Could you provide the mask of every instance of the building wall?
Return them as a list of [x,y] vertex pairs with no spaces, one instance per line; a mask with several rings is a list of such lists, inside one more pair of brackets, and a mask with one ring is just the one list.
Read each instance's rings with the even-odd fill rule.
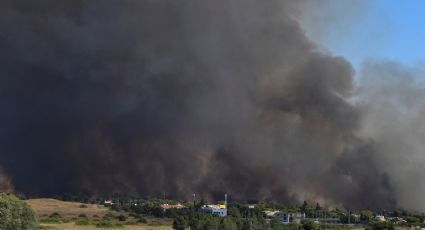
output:
[[301,213],[292,213],[280,212],[276,214],[276,216],[281,223],[286,224],[291,223],[289,222],[294,222],[298,223],[303,219],[305,218],[305,214]]
[[214,208],[210,207],[206,206],[208,207],[201,207],[201,212],[208,214],[215,214],[223,217],[227,216],[227,209],[219,208]]

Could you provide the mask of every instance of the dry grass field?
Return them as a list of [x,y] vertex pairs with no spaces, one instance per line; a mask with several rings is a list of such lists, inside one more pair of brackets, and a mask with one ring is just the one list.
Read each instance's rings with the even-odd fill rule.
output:
[[[66,223],[62,224],[42,224],[45,226],[49,226],[51,230],[99,230],[104,229],[106,228],[99,228],[93,225],[85,226],[80,226],[76,225],[73,223]],[[122,230],[171,230],[173,229],[169,226],[157,226],[137,225],[128,225],[130,226],[126,226],[117,228],[113,228],[113,229]],[[111,229],[112,228],[108,228],[106,229]]]
[[[105,229],[97,227],[93,224],[87,225],[75,225],[75,221],[82,213],[91,220],[99,220],[110,211],[102,205],[84,204],[76,202],[68,202],[52,199],[30,199],[26,201],[35,211],[40,218],[47,217],[53,213],[57,213],[64,219],[66,223],[61,222],[59,223],[41,223],[41,226],[45,227],[45,229],[60,230],[94,230]],[[149,218],[147,224],[128,225],[121,227],[114,228],[114,229],[133,230],[171,230],[171,220],[163,219]]]
[[59,213],[63,217],[67,219],[77,218],[80,214],[84,214],[90,218],[96,217],[101,217],[105,215],[108,211],[108,209],[100,205],[86,204],[87,207],[81,208],[81,203],[75,202],[69,202],[61,201],[53,199],[30,199],[26,201],[36,212],[40,217],[49,215],[53,213]]

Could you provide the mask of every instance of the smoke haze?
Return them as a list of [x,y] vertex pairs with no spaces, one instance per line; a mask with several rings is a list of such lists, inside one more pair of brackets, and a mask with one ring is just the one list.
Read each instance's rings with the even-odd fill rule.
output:
[[416,83],[409,70],[395,63],[371,63],[364,68],[359,81],[354,83],[354,70],[345,59],[321,52],[305,35],[294,14],[303,10],[303,2],[275,0],[262,1],[256,0],[173,1],[169,0],[73,1],[23,1],[4,0],[0,9],[0,107],[0,164],[11,179],[17,191],[40,196],[65,193],[156,195],[164,193],[181,199],[195,192],[205,196],[217,197],[226,192],[235,199],[272,199],[287,202],[310,200],[350,208],[423,208],[418,200],[425,189],[421,169],[425,162],[422,156],[424,130],[421,113],[425,109],[423,100],[414,100],[423,95],[423,87]]

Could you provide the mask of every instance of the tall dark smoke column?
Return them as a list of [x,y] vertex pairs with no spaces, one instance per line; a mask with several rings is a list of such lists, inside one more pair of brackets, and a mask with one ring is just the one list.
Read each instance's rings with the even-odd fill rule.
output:
[[183,197],[194,192],[219,197],[225,192],[236,199],[259,199],[266,198],[284,201],[311,199],[352,208],[374,207],[389,208],[396,206],[390,178],[375,166],[374,143],[362,140],[353,134],[359,126],[360,110],[346,101],[352,96],[354,70],[344,59],[319,52],[306,37],[291,13],[302,9],[302,4],[283,0],[185,1],[158,0],[86,1],[79,0],[55,1],[4,0],[0,9],[0,103],[2,110],[0,117],[0,164],[12,179],[16,190],[35,195],[48,195],[68,192],[96,194],[121,193],[143,195],[156,195],[166,191],[176,197]]

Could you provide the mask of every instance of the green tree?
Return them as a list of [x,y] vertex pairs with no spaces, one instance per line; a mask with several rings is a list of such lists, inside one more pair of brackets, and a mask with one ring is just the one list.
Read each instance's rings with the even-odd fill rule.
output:
[[172,225],[173,229],[180,230],[184,230],[187,224],[186,220],[183,216],[179,216],[175,218]]
[[360,217],[361,221],[368,222],[366,221],[370,221],[374,214],[372,211],[368,210],[364,210],[360,212]]
[[408,226],[412,227],[413,225],[413,227],[416,226],[420,226],[421,224],[421,220],[419,218],[412,216],[408,216],[406,217],[405,218],[406,222],[407,221]]
[[192,213],[189,218],[189,222],[188,224],[191,230],[202,230],[204,225],[205,220],[204,215],[205,214],[196,213]]
[[206,221],[203,227],[203,230],[218,230],[219,228],[219,224],[215,217],[209,217]]
[[303,220],[302,223],[302,228],[305,230],[316,230],[317,228],[317,226],[313,221],[309,220]]
[[2,193],[0,195],[0,229],[15,230],[35,230],[37,227],[37,221],[36,216],[33,210],[23,201],[19,199],[13,195],[9,195]]
[[395,229],[392,223],[387,221],[371,221],[370,223],[369,221],[367,228],[366,226],[366,230],[393,230]]
[[300,208],[301,212],[305,213],[308,207],[308,203],[305,201],[304,201],[302,206]]
[[290,223],[286,225],[285,224],[286,229],[293,230],[297,230],[302,229],[302,225],[300,224],[298,224],[294,222]]
[[194,218],[192,218],[189,222],[189,226],[191,230],[202,230],[204,224],[203,222],[200,218],[196,217]]
[[273,220],[272,218],[270,225],[271,229],[276,230],[284,230],[286,226],[283,225],[285,224],[280,223],[278,219],[274,218]]
[[228,230],[237,230],[238,228],[238,227],[233,217],[229,216],[228,217],[222,218],[219,226],[219,229]]
[[238,218],[241,218],[241,214],[238,208],[233,206],[230,206],[228,209],[228,215],[231,216]]
[[318,202],[316,204],[316,209],[315,207],[316,211],[321,211],[322,209],[322,208]]

